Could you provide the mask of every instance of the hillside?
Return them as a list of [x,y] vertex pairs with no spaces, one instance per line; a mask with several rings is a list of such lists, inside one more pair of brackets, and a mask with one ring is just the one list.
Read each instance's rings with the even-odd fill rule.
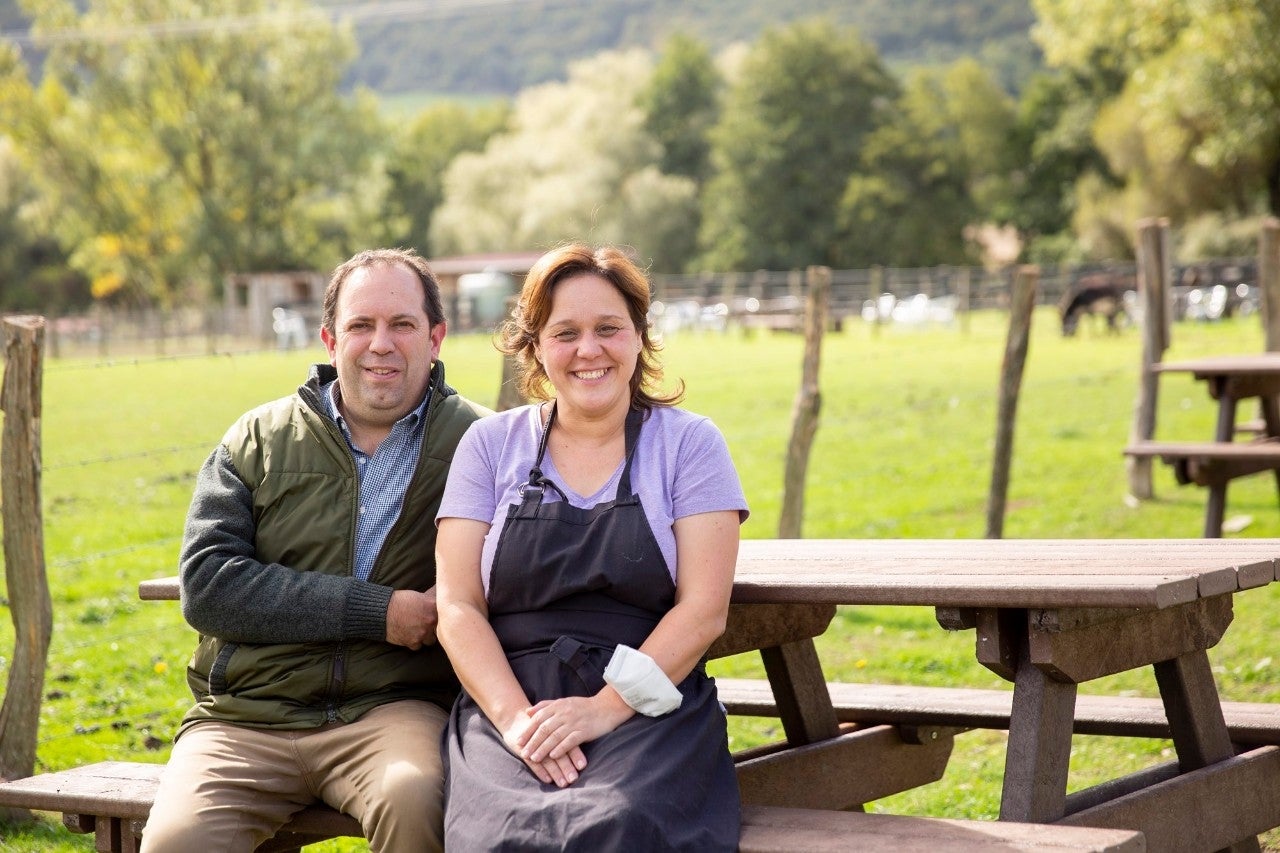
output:
[[[636,46],[656,48],[673,32],[691,33],[716,49],[737,41],[752,41],[768,27],[819,14],[860,29],[877,47],[891,68],[949,62],[961,56],[975,56],[1013,90],[1039,60],[1028,33],[1034,19],[1029,0],[789,0],[512,0],[467,0],[458,3],[433,0],[318,0],[352,22],[362,50],[347,81],[385,93],[415,92],[442,95],[510,95],[529,85],[563,78],[567,63],[609,48]],[[0,0],[0,31],[17,33],[26,27],[16,0]]]
[[1039,60],[1028,33],[1034,17],[1028,0],[787,0],[621,0],[605,3],[594,0],[508,1],[454,5],[455,12],[420,17],[362,24],[356,29],[364,49],[351,79],[384,93],[409,90],[480,94],[511,94],[526,86],[563,77],[566,63],[608,48],[635,46],[659,48],[667,36],[682,31],[719,48],[736,41],[752,41],[767,27],[819,14],[859,28],[879,49],[886,62],[895,67],[946,62],[967,54],[978,58],[1012,88]]

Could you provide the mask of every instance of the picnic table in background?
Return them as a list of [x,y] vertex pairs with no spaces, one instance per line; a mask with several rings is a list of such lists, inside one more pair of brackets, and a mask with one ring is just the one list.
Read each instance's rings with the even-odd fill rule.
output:
[[[1204,537],[1221,537],[1226,508],[1226,488],[1233,479],[1274,470],[1277,490],[1280,491],[1280,379],[1280,352],[1258,352],[1247,355],[1225,355],[1153,364],[1150,369],[1157,374],[1188,373],[1205,384],[1211,399],[1217,401],[1217,420],[1211,441],[1138,441],[1125,448],[1125,455],[1137,457],[1155,457],[1174,467],[1174,476],[1182,486],[1192,483],[1208,488],[1208,500],[1204,509]],[[1238,424],[1239,402],[1257,398],[1260,418]],[[1253,435],[1251,439],[1239,440],[1241,434]]]
[[[1177,483],[1203,485],[1208,490],[1203,537],[1222,537],[1228,485],[1232,479],[1273,470],[1280,491],[1280,386],[1280,353],[1265,352],[1253,354],[1215,356],[1153,364],[1151,369],[1158,374],[1187,373],[1205,384],[1210,397],[1217,402],[1216,425],[1212,439],[1207,441],[1138,441],[1127,447],[1124,452],[1129,456],[1158,458],[1173,466]],[[1244,428],[1237,422],[1239,402],[1254,398],[1258,399],[1261,417]],[[1252,434],[1252,439],[1238,440],[1242,433]]]

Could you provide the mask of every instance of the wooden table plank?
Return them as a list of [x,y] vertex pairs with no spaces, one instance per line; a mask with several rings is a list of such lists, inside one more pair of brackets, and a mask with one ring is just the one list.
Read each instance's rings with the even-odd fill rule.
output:
[[[1280,540],[1137,539],[1093,540],[938,540],[745,540],[741,542],[733,601],[741,603],[891,604],[942,607],[1061,608],[1100,607],[1163,608],[1214,595],[1260,586],[1280,577]],[[174,599],[178,594],[177,578],[142,581],[138,594],[145,600]]]
[[[735,601],[771,600],[769,587],[781,594],[837,603],[870,603],[1042,608],[1092,606],[1164,607],[1187,602],[1189,596],[1210,596],[1261,585],[1276,577],[1280,540],[1202,540],[1125,539],[1121,540],[746,540],[740,545]],[[814,587],[826,587],[829,599]]]
[[1268,352],[1259,353],[1218,355],[1199,358],[1157,363],[1150,366],[1153,371],[1162,373],[1181,372],[1203,375],[1275,375],[1280,373],[1280,353]]
[[1160,609],[1197,600],[1197,577],[1150,578],[1136,585],[1131,578],[1108,578],[1096,576],[1072,576],[1021,578],[1005,574],[958,577],[915,578],[904,575],[874,574],[836,578],[820,573],[804,576],[788,575],[785,586],[779,586],[780,575],[753,571],[740,573],[734,585],[734,603],[841,603],[929,606],[948,608],[1117,608]]

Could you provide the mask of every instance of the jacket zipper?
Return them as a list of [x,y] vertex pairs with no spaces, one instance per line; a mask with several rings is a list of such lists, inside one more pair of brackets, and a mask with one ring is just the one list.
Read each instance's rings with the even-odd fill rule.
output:
[[[350,472],[356,481],[357,485],[352,502],[351,523],[348,539],[350,545],[348,557],[349,565],[355,569],[356,529],[359,507],[359,477],[354,456],[347,444],[340,428],[328,418],[322,402],[318,400],[307,400],[304,395],[304,402],[315,411],[322,416],[325,428],[344,450],[350,467]],[[339,721],[338,711],[341,696],[345,687],[345,661],[346,647],[344,643],[337,643],[331,659],[331,677],[324,710],[326,724]]]
[[338,707],[341,690],[345,682],[345,645],[339,644],[334,654],[333,661],[331,686],[326,711],[326,722],[331,723],[338,721]]
[[[338,643],[332,658],[331,679],[325,711],[326,723],[338,722],[338,709],[342,692],[345,686],[345,644]],[[355,527],[359,509],[359,497],[358,474],[355,469],[355,460],[339,428],[325,417],[324,419],[328,432],[335,433],[350,462],[352,473],[356,475],[357,487],[353,502],[352,527],[349,537],[350,544],[349,565],[355,567]],[[430,395],[424,415],[424,433],[417,467],[406,492],[406,496],[421,475],[421,454],[427,450],[430,422],[438,390],[436,386],[443,383],[438,380],[427,389]],[[382,550],[401,524],[400,517],[389,531]],[[374,578],[381,559],[381,551],[370,569],[370,578]],[[323,415],[324,409],[304,399],[307,405]]]

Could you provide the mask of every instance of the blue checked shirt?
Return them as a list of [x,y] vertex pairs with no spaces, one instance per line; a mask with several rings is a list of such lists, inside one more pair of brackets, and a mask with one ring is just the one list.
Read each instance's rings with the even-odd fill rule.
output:
[[407,487],[414,472],[423,441],[427,407],[431,396],[429,387],[421,405],[395,423],[390,433],[381,443],[373,455],[366,454],[352,443],[350,431],[337,405],[338,384],[336,380],[321,389],[328,413],[338,424],[354,457],[359,480],[359,512],[356,531],[355,576],[362,581],[368,580],[374,562],[388,533],[400,514]]

